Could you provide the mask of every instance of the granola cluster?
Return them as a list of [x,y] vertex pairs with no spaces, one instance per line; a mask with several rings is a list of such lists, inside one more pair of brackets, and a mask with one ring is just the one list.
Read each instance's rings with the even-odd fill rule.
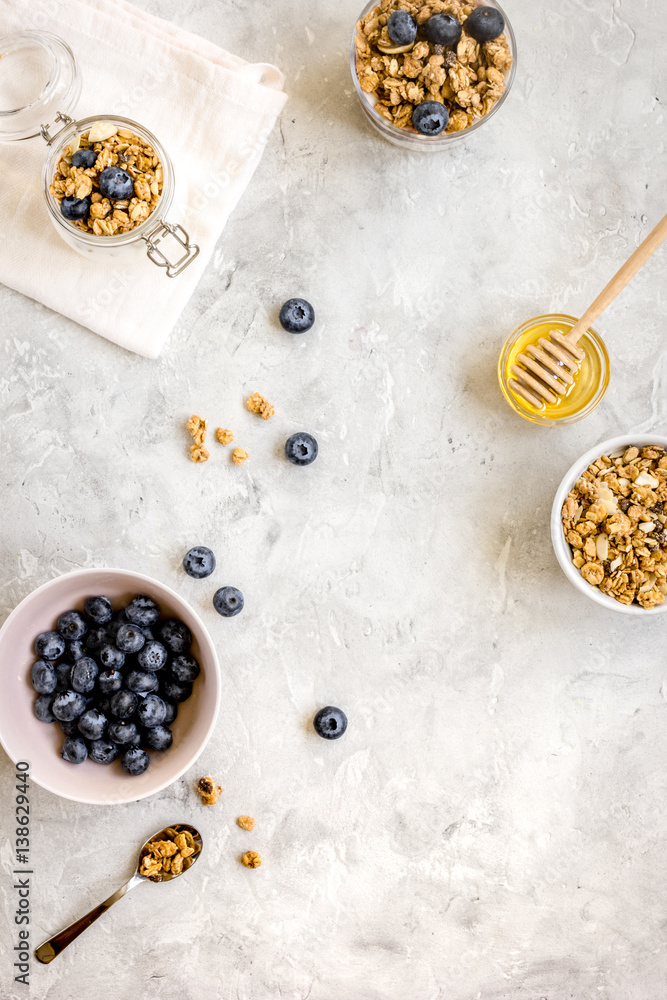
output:
[[193,863],[189,860],[196,852],[196,845],[192,834],[187,830],[179,832],[173,828],[168,828],[163,832],[165,839],[154,840],[145,846],[140,866],[140,873],[151,879],[161,880],[165,874],[172,876],[178,875]]
[[[119,128],[109,122],[98,122],[65,147],[49,188],[51,194],[61,205],[63,198],[90,199],[89,213],[85,218],[73,220],[70,224],[83,231],[99,236],[123,235],[145,222],[156,207],[161,196],[163,183],[163,167],[152,146],[128,129]],[[99,175],[109,166],[118,166],[130,176],[133,182],[133,197],[126,199],[112,201],[101,194],[99,188]],[[93,167],[85,168],[72,165],[72,157],[79,150],[91,150],[98,155]]]
[[265,397],[258,392],[254,392],[246,401],[246,408],[252,413],[260,415],[263,420],[268,420],[275,413],[275,409]]
[[[451,115],[444,134],[461,131],[489,113],[504,91],[506,73],[512,65],[512,55],[504,33],[492,41],[479,43],[465,32],[465,21],[478,4],[465,0],[381,0],[357,25],[355,40],[357,73],[361,89],[373,98],[375,111],[394,126],[412,131],[412,114],[415,107],[425,101],[438,101],[446,106]],[[457,46],[434,45],[419,35],[407,52],[405,46],[393,46],[386,27],[389,17],[394,10],[405,10],[415,18],[420,28],[436,13],[450,14],[462,24],[463,32]]]
[[203,804],[208,806],[217,803],[219,797],[223,790],[221,786],[217,785],[211,776],[203,776],[198,780],[196,788],[202,799]]
[[636,603],[647,609],[663,603],[667,590],[667,517],[664,511],[667,500],[667,451],[656,446],[638,448],[633,446],[621,453],[610,456],[603,455],[586,470],[570,491],[562,509],[562,520],[565,537],[573,552],[573,562],[588,583],[626,605]]
[[249,851],[244,853],[241,860],[244,865],[249,868],[257,868],[261,866],[262,862],[261,855],[257,852],[253,851]]
[[192,438],[194,443],[190,446],[191,460],[196,463],[201,463],[207,461],[210,456],[208,451],[204,445],[207,428],[207,421],[201,418],[194,413],[187,422],[186,427]]
[[245,815],[241,815],[243,816],[239,816],[237,821],[239,826],[243,829],[247,831],[253,831],[255,824],[255,818]]

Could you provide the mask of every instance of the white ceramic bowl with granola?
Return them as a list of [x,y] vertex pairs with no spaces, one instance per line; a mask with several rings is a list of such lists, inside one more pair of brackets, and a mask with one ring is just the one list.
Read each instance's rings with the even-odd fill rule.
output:
[[81,92],[81,81],[75,55],[61,38],[48,32],[24,31],[0,38],[0,143],[44,139],[48,149],[42,173],[42,187],[49,218],[64,241],[81,255],[126,264],[148,259],[174,278],[197,256],[199,250],[179,223],[169,220],[169,214],[181,219],[185,201],[185,184],[176,178],[173,162],[159,140],[140,124],[128,118],[104,114],[76,121],[71,116]]
[[495,0],[374,0],[362,10],[353,35],[350,57],[352,79],[363,111],[371,124],[384,138],[401,147],[433,152],[443,149],[475,132],[498,111],[506,99],[514,79],[516,63],[516,45],[513,31],[506,14]]
[[622,435],[606,441],[587,451],[567,472],[555,495],[551,517],[552,542],[557,559],[566,576],[581,593],[610,610],[636,616],[658,615],[667,611],[667,437],[657,434]]

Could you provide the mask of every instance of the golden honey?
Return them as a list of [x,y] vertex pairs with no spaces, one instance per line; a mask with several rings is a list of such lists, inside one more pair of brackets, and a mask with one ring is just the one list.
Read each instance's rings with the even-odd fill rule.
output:
[[505,397],[514,410],[526,419],[538,424],[547,425],[576,422],[589,414],[600,401],[606,390],[609,379],[609,361],[603,341],[593,329],[589,329],[581,338],[578,343],[585,356],[578,371],[573,375],[574,381],[565,394],[554,403],[546,403],[540,410],[514,393],[507,383],[515,377],[511,371],[511,366],[529,343],[536,343],[540,337],[548,337],[551,330],[558,330],[565,336],[577,321],[574,317],[554,314],[536,317],[523,324],[512,333],[504,346],[499,362],[498,374],[501,388]]

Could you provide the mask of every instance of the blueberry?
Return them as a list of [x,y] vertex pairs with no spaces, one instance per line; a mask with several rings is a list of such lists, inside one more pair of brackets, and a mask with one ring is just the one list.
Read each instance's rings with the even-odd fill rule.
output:
[[34,713],[38,720],[45,723],[52,723],[56,721],[56,718],[52,711],[53,696],[49,694],[41,694],[36,699],[34,705]]
[[88,755],[86,743],[80,737],[68,736],[64,740],[61,754],[62,758],[66,761],[76,765],[83,763],[86,759]]
[[74,640],[81,639],[88,632],[88,627],[82,615],[76,611],[68,611],[60,615],[57,622],[57,629],[61,636],[68,640]]
[[110,702],[111,714],[117,719],[125,719],[132,716],[137,707],[138,701],[137,695],[131,691],[123,689],[113,695]]
[[182,684],[172,680],[167,680],[163,686],[162,691],[165,697],[169,702],[180,703],[188,699],[192,693],[192,684],[188,683]]
[[80,639],[71,641],[67,641],[66,648],[66,656],[71,662],[75,662],[79,659],[86,655],[86,647]]
[[100,650],[98,656],[99,661],[102,666],[107,669],[121,669],[125,661],[125,654],[114,645],[107,643]]
[[178,711],[177,705],[170,701],[163,699],[165,706],[165,713],[164,724],[169,725],[173,722],[177,715]]
[[50,631],[39,634],[35,640],[34,647],[37,654],[40,659],[51,661],[59,659],[64,654],[66,647],[65,641],[59,633],[54,631]]
[[78,728],[80,732],[86,739],[93,740],[98,740],[103,737],[108,721],[105,715],[96,708],[92,708],[86,710],[80,717],[78,721]]
[[166,704],[158,695],[152,694],[148,694],[138,705],[136,714],[138,722],[143,726],[148,728],[163,724],[167,714]]
[[157,630],[161,640],[168,650],[175,654],[186,653],[192,643],[192,634],[186,625],[178,619],[167,619],[160,623]]
[[108,598],[101,596],[94,596],[87,599],[84,604],[84,611],[90,620],[99,625],[109,622],[113,617],[113,608]]
[[97,153],[92,149],[79,149],[73,154],[71,162],[73,166],[83,169],[89,169],[95,166],[97,158]]
[[340,738],[346,731],[348,722],[345,713],[341,710],[332,706],[326,706],[317,713],[313,721],[314,727],[318,735],[326,739],[331,740]]
[[137,653],[144,645],[146,640],[144,635],[140,628],[132,624],[122,624],[116,635],[115,644],[118,649],[125,653]]
[[38,660],[33,665],[31,669],[31,682],[34,689],[38,694],[50,694],[54,692],[56,688],[58,677],[56,670],[52,664],[42,660]]
[[163,725],[158,725],[146,730],[145,737],[145,743],[152,749],[158,751],[165,751],[172,745],[173,737],[171,730]]
[[137,661],[139,665],[143,670],[154,671],[158,671],[163,668],[167,660],[168,654],[166,648],[159,642],[155,640],[151,640],[146,642],[145,646],[138,652]]
[[213,597],[213,604],[216,611],[223,617],[231,617],[236,615],[241,612],[244,606],[244,600],[243,595],[238,589],[231,586],[226,586],[217,590]]
[[68,722],[77,718],[86,710],[86,699],[82,694],[73,690],[68,690],[59,693],[53,698],[52,709],[53,713],[58,720]]
[[90,629],[86,636],[85,647],[88,652],[95,652],[100,650],[102,646],[109,642],[110,638],[106,627],[102,626],[98,626]]
[[130,744],[138,744],[140,739],[138,730],[136,724],[132,721],[116,721],[109,724],[108,731],[108,737],[121,746],[126,746]]
[[488,6],[479,6],[472,12],[465,22],[466,32],[479,42],[486,42],[494,40],[504,31],[505,24],[503,16],[496,8]]
[[300,466],[305,466],[311,464],[316,458],[318,454],[318,445],[316,439],[308,433],[304,432],[297,432],[288,439],[285,445],[285,453],[288,460],[294,464]]
[[98,678],[98,687],[100,692],[105,695],[113,694],[121,689],[123,685],[123,675],[119,670],[112,668],[100,672]]
[[61,662],[55,666],[57,681],[56,691],[60,692],[69,689],[71,686],[71,674],[73,665],[65,662]]
[[136,625],[143,626],[149,626],[156,623],[160,617],[160,610],[158,605],[147,595],[137,594],[133,600],[125,609],[125,614],[128,621]]
[[412,44],[416,38],[417,32],[417,22],[407,11],[401,10],[395,10],[390,15],[388,19],[387,26],[388,33],[391,40],[394,44],[400,46]]
[[447,108],[441,102],[429,100],[423,102],[415,107],[412,114],[412,123],[416,131],[424,135],[437,135],[443,132],[447,126],[449,121],[449,113]]
[[205,578],[212,574],[216,567],[216,561],[215,556],[211,549],[204,546],[197,546],[190,549],[183,558],[183,566],[186,573],[192,577],[198,579]]
[[90,657],[86,656],[78,660],[72,668],[71,675],[71,686],[73,690],[81,693],[86,694],[92,691],[98,676],[99,669],[95,661]]
[[85,218],[89,214],[91,202],[89,197],[79,199],[72,197],[64,197],[61,202],[60,207],[61,213],[66,220],[70,221],[74,221]]
[[279,316],[280,323],[286,331],[295,334],[300,334],[306,332],[312,328],[315,320],[315,315],[313,307],[308,301],[300,298],[293,298],[286,301],[281,308]]
[[98,739],[91,743],[89,749],[89,758],[96,763],[107,765],[112,763],[118,755],[118,748],[114,742],[107,739]]
[[158,685],[158,680],[154,673],[136,670],[132,670],[127,674],[125,683],[128,689],[136,694],[147,694],[157,689]]
[[188,654],[181,654],[172,660],[170,667],[173,678],[180,683],[185,683],[194,681],[199,674],[200,670],[199,664],[195,658]]
[[78,720],[72,720],[70,721],[60,721],[58,724],[65,736],[72,736],[79,737]]
[[123,769],[129,774],[135,776],[142,774],[148,767],[150,763],[150,757],[146,751],[137,747],[131,747],[123,756],[121,761]]
[[452,46],[457,44],[462,34],[462,27],[459,21],[454,17],[448,14],[438,13],[429,18],[424,25],[424,33],[427,40],[434,44],[446,46]]
[[96,702],[97,707],[108,719],[111,715],[111,697],[107,695],[98,696]]
[[120,611],[111,621],[107,623],[105,627],[109,643],[114,644],[118,632],[123,625],[128,623],[124,615],[124,612]]
[[156,641],[154,633],[150,626],[139,626],[141,630],[144,635],[146,642],[151,642]]
[[109,166],[101,172],[98,179],[100,192],[102,196],[113,200],[124,200],[129,199],[133,196],[134,190],[134,184],[130,175],[124,170],[117,166]]

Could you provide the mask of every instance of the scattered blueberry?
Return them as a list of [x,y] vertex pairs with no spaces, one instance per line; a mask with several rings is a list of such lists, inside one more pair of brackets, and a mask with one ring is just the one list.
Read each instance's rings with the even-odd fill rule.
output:
[[129,690],[141,695],[155,691],[158,687],[158,680],[155,673],[136,670],[132,670],[126,674],[125,682]]
[[76,661],[71,672],[71,686],[73,690],[81,693],[86,694],[92,691],[98,676],[99,670],[96,662],[90,657],[86,656]]
[[231,617],[236,615],[241,612],[244,606],[244,600],[243,595],[238,589],[231,586],[225,586],[216,591],[213,598],[213,604],[216,611],[223,617]]
[[106,627],[102,626],[98,626],[89,630],[86,636],[86,640],[85,645],[87,652],[96,652],[104,645],[109,642],[110,638]]
[[136,653],[143,647],[146,641],[144,633],[138,626],[131,624],[123,624],[119,629],[116,636],[115,643],[117,649],[125,653]]
[[80,639],[67,642],[66,654],[65,654],[70,661],[74,662],[86,655],[86,647]]
[[387,24],[387,31],[392,42],[396,45],[400,46],[412,44],[416,38],[417,32],[417,22],[407,11],[401,10],[395,10],[390,14]]
[[216,561],[215,556],[211,549],[204,546],[196,546],[189,550],[183,558],[183,566],[186,573],[192,577],[198,579],[204,578],[210,576],[216,568]]
[[76,611],[68,611],[60,615],[57,622],[57,630],[61,636],[67,640],[77,640],[82,638],[88,630],[86,622],[82,615]]
[[317,713],[313,721],[314,727],[318,735],[326,739],[331,740],[340,738],[346,732],[348,721],[346,715],[342,710],[332,706],[326,706]]
[[424,135],[437,135],[443,132],[447,126],[449,121],[449,111],[441,102],[429,100],[431,101],[425,101],[415,107],[412,116],[412,123],[416,131]]
[[33,665],[31,669],[31,682],[34,689],[38,694],[47,695],[52,694],[56,689],[58,677],[56,670],[52,664],[42,660],[38,660]]
[[77,718],[83,713],[86,708],[86,700],[83,694],[71,690],[67,690],[56,694],[51,705],[54,716],[60,721],[71,721]]
[[286,301],[281,308],[279,316],[280,323],[286,331],[295,334],[300,334],[306,332],[311,329],[315,321],[315,315],[313,307],[308,301],[300,298],[293,298]]
[[159,642],[155,640],[149,640],[139,652],[137,658],[138,665],[144,670],[153,671],[158,671],[162,669],[166,663],[168,656],[166,648]]
[[153,727],[164,723],[167,713],[166,704],[158,695],[153,694],[149,694],[142,699],[137,708],[136,715],[139,724],[147,728]]
[[113,619],[113,608],[108,598],[101,596],[95,596],[87,599],[84,603],[84,610],[89,619],[99,625],[105,624]]
[[40,722],[47,723],[52,723],[56,721],[56,717],[52,711],[53,696],[49,694],[41,694],[36,699],[34,705],[34,713]]
[[78,199],[74,197],[64,197],[60,204],[61,215],[69,221],[74,221],[85,218],[89,214],[91,202],[89,197]]
[[176,619],[167,619],[160,623],[157,630],[161,640],[168,650],[176,654],[187,652],[192,643],[192,634],[186,625],[182,622]]
[[106,739],[98,739],[91,743],[89,749],[89,758],[96,763],[107,765],[112,763],[118,755],[118,748],[114,742]]
[[66,761],[76,765],[83,763],[88,758],[88,750],[85,742],[81,737],[67,736],[64,741],[61,753],[62,758]]
[[97,160],[97,153],[92,149],[79,149],[73,154],[71,162],[73,166],[83,169],[88,169],[93,168]]
[[300,466],[305,466],[311,464],[316,458],[318,454],[318,445],[316,439],[308,433],[304,432],[297,432],[288,439],[285,445],[285,453],[288,460],[294,464]]
[[90,740],[98,740],[103,737],[108,721],[105,715],[96,708],[91,708],[83,712],[78,721],[78,728],[82,736]]
[[124,746],[131,744],[138,744],[140,740],[139,732],[136,725],[133,721],[115,721],[109,724],[108,731],[109,738],[119,745]]
[[150,758],[147,752],[139,747],[133,746],[124,754],[121,761],[123,769],[129,774],[135,776],[139,775],[146,771],[150,763]]
[[99,690],[103,695],[109,695],[114,693],[122,688],[124,680],[123,675],[118,669],[110,668],[99,673],[97,682]]
[[173,737],[171,730],[163,725],[158,725],[147,730],[145,736],[145,743],[152,749],[158,751],[165,751],[172,745]]
[[129,199],[133,196],[134,190],[134,184],[131,176],[124,170],[117,166],[109,166],[101,172],[98,179],[100,192],[102,196],[113,200],[124,200]]
[[[171,672],[173,677],[177,682],[182,683],[192,682],[196,679],[200,672],[200,668],[199,664],[195,658],[188,654],[181,654],[173,659],[170,665]],[[241,605],[243,603],[241,597]]]
[[169,680],[165,682],[162,690],[166,700],[176,703],[180,703],[188,699],[192,693],[192,684],[181,684],[173,680]]
[[160,610],[158,606],[151,598],[146,595],[137,595],[124,610],[128,621],[135,625],[142,626],[150,626],[156,623],[160,617]]
[[99,650],[98,657],[100,664],[107,669],[121,669],[125,661],[125,655],[114,645],[107,643]]
[[460,39],[462,32],[462,27],[460,22],[454,17],[448,14],[438,13],[429,18],[424,25],[424,33],[427,40],[434,44],[446,46],[452,46],[457,44]]
[[113,695],[110,702],[111,714],[117,719],[126,719],[133,715],[137,707],[138,701],[137,695],[131,691],[123,689]]
[[39,634],[35,640],[34,647],[37,654],[40,659],[51,661],[58,659],[64,654],[66,647],[65,641],[59,633],[54,631],[50,631]]
[[479,6],[472,12],[465,22],[466,32],[479,42],[487,42],[493,40],[504,32],[505,24],[503,16],[498,9],[488,6]]

